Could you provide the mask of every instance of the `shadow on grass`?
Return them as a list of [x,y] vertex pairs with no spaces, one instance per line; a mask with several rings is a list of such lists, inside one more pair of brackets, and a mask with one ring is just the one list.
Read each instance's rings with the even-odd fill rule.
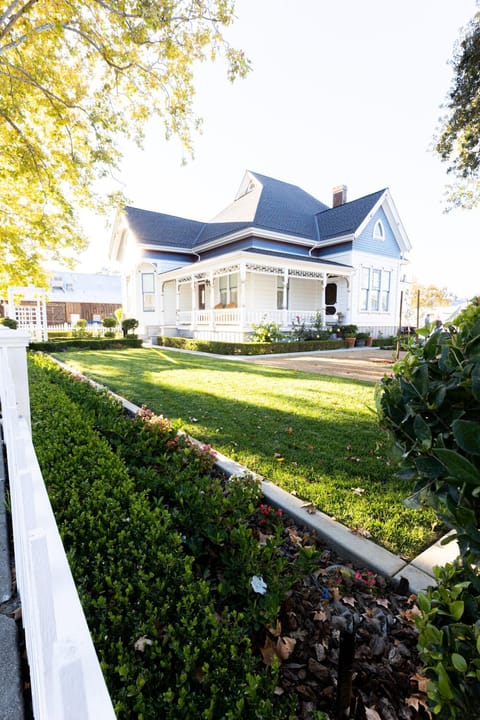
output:
[[[130,350],[126,351],[63,354],[61,359],[73,363],[91,377],[138,405],[146,404],[150,409],[180,423],[188,433],[289,491],[294,492],[351,527],[359,526],[368,528],[377,541],[394,551],[409,554],[432,539],[432,515],[424,511],[412,512],[401,503],[410,490],[408,484],[395,478],[389,456],[390,440],[378,425],[367,400],[373,405],[373,386],[369,383],[247,364],[240,361],[226,361],[162,351]],[[360,391],[360,399],[355,399],[352,385]]]

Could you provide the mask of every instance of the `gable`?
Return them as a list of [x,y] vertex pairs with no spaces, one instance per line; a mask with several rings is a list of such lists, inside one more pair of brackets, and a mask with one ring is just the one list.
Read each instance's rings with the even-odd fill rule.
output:
[[[400,258],[402,254],[401,250],[383,207],[380,207],[374,214],[367,224],[355,240],[353,245],[355,250],[389,257]],[[380,222],[380,228],[383,228],[383,238],[380,237],[377,229],[377,233],[374,232],[378,222]]]
[[381,199],[386,190],[381,190],[355,200],[324,211],[317,215],[317,220],[319,232],[320,242],[327,241],[340,237],[348,235],[353,235],[358,229],[372,210]]

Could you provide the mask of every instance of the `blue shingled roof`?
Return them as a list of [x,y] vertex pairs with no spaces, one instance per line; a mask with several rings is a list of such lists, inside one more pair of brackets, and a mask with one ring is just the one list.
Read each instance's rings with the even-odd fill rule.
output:
[[384,193],[386,190],[381,190],[353,201],[344,204],[334,208],[328,209],[318,214],[317,218],[320,240],[325,240],[345,235],[354,233]]
[[253,219],[204,223],[189,219],[126,206],[125,211],[130,228],[141,243],[168,246],[179,249],[192,249],[252,226],[258,230],[269,230],[287,235],[302,237],[313,242],[331,239],[355,232],[386,190],[381,190],[335,208],[330,208],[297,186],[256,173],[250,173],[261,185],[261,190]]
[[178,248],[192,248],[205,223],[156,212],[143,210],[126,205],[125,210],[129,226],[140,242],[147,244],[157,244],[163,246],[170,246]]
[[262,175],[255,173],[250,173],[261,182],[263,187],[254,222],[255,226],[272,229],[281,232],[303,236],[313,240],[317,240],[317,229],[314,216],[318,213],[327,210],[328,206],[324,204],[297,186]]

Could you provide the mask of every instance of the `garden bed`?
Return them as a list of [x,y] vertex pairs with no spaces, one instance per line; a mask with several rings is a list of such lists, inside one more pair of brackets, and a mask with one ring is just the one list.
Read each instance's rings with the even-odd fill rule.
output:
[[353,670],[339,673],[343,696],[350,698],[349,684],[352,680],[356,717],[420,718],[424,701],[416,653],[415,600],[363,568],[352,568],[311,534],[263,504],[259,487],[252,479],[228,479],[214,474],[212,450],[193,446],[168,421],[145,410],[136,420],[127,419],[121,406],[106,395],[67,375],[45,359],[35,358],[31,368],[32,421],[36,449],[87,618],[119,718],[231,718],[298,718],[314,720],[337,717],[340,646],[352,631],[356,646]]

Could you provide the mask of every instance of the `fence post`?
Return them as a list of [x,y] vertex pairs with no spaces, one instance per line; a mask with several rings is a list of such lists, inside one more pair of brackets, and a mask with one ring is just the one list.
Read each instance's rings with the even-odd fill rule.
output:
[[29,430],[31,430],[30,409],[29,391],[27,365],[26,350],[30,342],[30,336],[20,330],[16,330],[0,325],[0,373],[3,367],[9,366],[13,381],[17,403],[17,409],[18,415],[26,420]]

